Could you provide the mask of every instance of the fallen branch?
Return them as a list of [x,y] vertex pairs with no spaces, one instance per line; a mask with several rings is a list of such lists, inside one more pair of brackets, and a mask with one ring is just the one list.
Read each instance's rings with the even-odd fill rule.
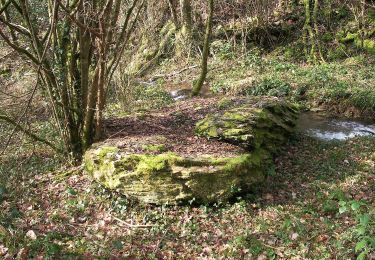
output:
[[15,51],[13,48],[11,51],[1,57],[0,56],[0,61],[6,58],[14,53]]
[[188,70],[193,69],[199,66],[197,65],[192,65],[194,66],[190,66],[182,69],[176,72],[175,72],[168,74],[164,74],[154,75],[151,79],[151,81],[154,81],[160,78],[168,78],[173,77],[182,73]]
[[136,225],[129,223],[126,222],[116,217],[114,217],[114,219],[121,223],[122,224],[123,224],[129,227],[130,228],[150,228],[156,226],[154,225]]
[[53,144],[47,140],[44,139],[36,135],[29,130],[24,127],[11,118],[5,115],[1,114],[0,115],[0,120],[4,121],[14,126],[17,130],[21,131],[36,141],[43,143],[50,147],[54,150],[58,152],[62,152],[62,150],[57,147]]

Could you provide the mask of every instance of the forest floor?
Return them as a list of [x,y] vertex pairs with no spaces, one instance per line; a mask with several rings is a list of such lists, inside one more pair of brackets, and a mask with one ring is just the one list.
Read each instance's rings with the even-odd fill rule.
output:
[[[298,133],[283,149],[281,153],[275,160],[277,166],[270,172],[266,182],[253,193],[242,196],[227,204],[171,207],[142,206],[115,192],[109,191],[87,177],[81,167],[72,168],[64,158],[16,133],[5,155],[1,155],[0,172],[0,259],[26,258],[67,259],[86,258],[166,259],[349,259],[371,255],[375,247],[375,138],[366,137],[356,138],[345,141],[320,141]],[[209,86],[205,85],[205,92],[230,95],[271,95],[284,97],[300,103],[307,108],[324,107],[332,112],[352,116],[372,116],[375,108],[375,62],[373,57],[359,56],[342,61],[316,65],[295,64],[275,57],[265,58],[250,52],[244,57],[217,57],[210,62]],[[186,112],[193,110],[182,102],[175,103],[166,90],[188,89],[198,72],[194,62],[174,67],[167,63],[156,72],[159,79],[146,83],[153,88],[141,86],[133,88],[131,95],[119,92],[115,95],[133,96],[133,100],[126,100],[127,107],[119,102],[110,103],[107,112],[109,129],[108,138],[126,137],[122,131],[125,127],[136,141],[144,138],[148,129],[156,129],[155,132],[170,133],[176,143],[184,141],[178,150],[188,153],[188,147],[197,144],[193,136],[177,137],[186,125],[175,123],[186,119],[183,113],[176,113],[176,107]],[[39,134],[50,140],[59,140],[46,118],[45,108],[36,101],[30,123]],[[31,76],[20,69],[17,73],[19,82],[27,82],[32,85]],[[2,124],[0,128],[0,137],[7,138],[13,129]],[[218,104],[218,100],[206,98],[207,106]],[[170,104],[173,109],[167,107],[150,114],[149,109],[158,109]],[[212,151],[219,153],[216,146],[207,144]],[[194,122],[200,115],[189,113]]]
[[[227,204],[169,207],[143,206],[116,193],[109,191],[87,177],[81,167],[58,170],[59,160],[51,156],[45,149],[36,147],[31,155],[24,157],[28,160],[20,164],[15,159],[18,155],[9,156],[0,166],[0,258],[11,259],[16,255],[21,259],[43,258],[48,259],[97,258],[156,259],[346,259],[361,255],[369,254],[375,230],[375,138],[362,137],[344,141],[321,141],[297,134],[276,159],[276,167],[269,175],[267,181],[252,194],[247,194]],[[167,127],[155,114],[148,114],[153,120],[142,121],[154,125],[148,128],[158,129]],[[122,129],[113,129],[112,135]],[[184,108],[184,102],[176,104]],[[165,114],[172,109],[165,108]]]

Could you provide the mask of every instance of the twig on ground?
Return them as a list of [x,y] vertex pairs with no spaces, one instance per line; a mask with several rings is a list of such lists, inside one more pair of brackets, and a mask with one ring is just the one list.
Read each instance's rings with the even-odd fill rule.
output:
[[0,56],[0,61],[6,58],[15,52],[16,51],[12,50],[11,51],[1,57]]
[[192,66],[186,67],[178,71],[173,72],[169,74],[162,74],[154,75],[150,80],[150,81],[154,81],[160,78],[168,78],[173,77],[182,73],[188,70],[193,69],[197,67],[198,67],[198,65],[194,65]]
[[143,225],[139,224],[135,225],[135,224],[128,223],[116,217],[112,217],[116,220],[122,224],[123,224],[129,227],[130,228],[150,228],[156,226],[154,225]]

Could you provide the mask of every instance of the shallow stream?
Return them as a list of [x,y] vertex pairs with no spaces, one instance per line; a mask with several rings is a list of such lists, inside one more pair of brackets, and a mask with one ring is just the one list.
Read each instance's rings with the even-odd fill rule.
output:
[[308,112],[301,114],[299,119],[297,123],[297,130],[308,135],[309,136],[323,140],[329,141],[330,140],[344,140],[352,138],[359,136],[375,136],[375,121],[371,121],[362,119],[333,118],[321,113],[313,112]]

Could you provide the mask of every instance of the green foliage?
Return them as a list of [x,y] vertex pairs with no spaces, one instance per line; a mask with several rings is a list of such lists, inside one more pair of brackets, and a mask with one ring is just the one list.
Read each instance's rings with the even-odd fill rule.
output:
[[259,49],[255,48],[253,49],[252,49],[248,52],[246,54],[243,61],[242,66],[247,69],[253,69],[256,71],[261,72],[264,68],[265,63],[262,57],[261,52]]
[[370,108],[369,109],[375,110],[375,93],[374,89],[369,88],[367,89],[360,88],[356,87],[357,88],[353,88],[353,93],[351,96],[351,100],[354,106],[364,109]]
[[[106,116],[122,116],[129,113],[139,111],[147,111],[147,110],[160,108],[168,105],[174,102],[174,101],[170,94],[162,88],[162,81],[155,84],[156,85],[137,84],[130,86],[124,86],[120,91],[119,95],[113,98],[112,102],[107,105],[106,112]],[[113,97],[116,94],[112,93]]]
[[351,233],[352,231],[356,240],[355,251],[357,255],[357,260],[365,260],[367,255],[375,250],[375,215],[374,209],[368,206],[366,202],[354,200],[350,201],[343,200],[339,202],[340,207],[338,212],[341,214],[347,213],[353,215],[357,221],[355,226],[351,228]]
[[234,57],[234,52],[232,44],[230,42],[219,40],[215,41],[213,41],[210,48],[212,53],[216,56],[221,59],[230,59]]
[[291,86],[287,83],[279,79],[271,78],[265,78],[259,83],[245,91],[247,95],[259,96],[263,95],[274,96],[279,97],[288,96],[291,91]]
[[134,99],[136,103],[136,105],[140,108],[146,109],[155,108],[159,108],[173,102],[173,100],[168,92],[167,92],[160,87],[160,85],[156,86],[144,86],[138,85],[140,86],[135,87]]
[[214,93],[226,93],[228,91],[229,87],[230,86],[226,85],[224,80],[219,80],[221,81],[217,81],[212,84],[211,83],[210,90]]

